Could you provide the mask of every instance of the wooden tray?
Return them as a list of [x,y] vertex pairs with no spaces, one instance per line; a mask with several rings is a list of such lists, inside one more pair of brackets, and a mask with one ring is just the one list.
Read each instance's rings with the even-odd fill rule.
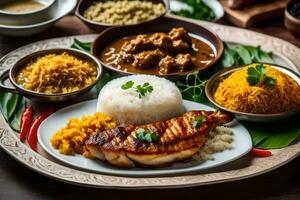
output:
[[[294,144],[284,149],[273,151],[274,155],[266,158],[255,158],[247,156],[233,163],[199,174],[186,175],[182,174],[171,177],[145,177],[141,178],[113,176],[94,173],[83,171],[64,165],[51,157],[41,150],[37,153],[31,150],[27,145],[20,142],[17,134],[12,131],[1,115],[0,120],[0,145],[2,149],[19,162],[32,170],[49,177],[60,181],[83,186],[117,189],[134,189],[157,188],[168,188],[187,187],[211,184],[231,181],[243,179],[264,173],[279,167],[290,161],[299,155],[300,151],[300,142]],[[294,66],[300,66],[300,50],[295,46],[289,43],[279,39],[254,32],[226,26],[219,25],[212,23],[189,20],[189,21],[197,23],[211,30],[219,35],[225,42],[238,43],[252,45],[261,45],[264,50],[274,51],[276,62],[283,64],[298,72],[300,71]],[[42,41],[27,45],[9,53],[0,60],[1,72],[9,67],[20,58],[32,52],[44,49],[59,47],[69,47],[72,42],[74,37],[61,37]],[[75,37],[84,41],[92,41],[96,35],[83,35]]]
[[271,2],[268,2],[259,4],[255,4],[255,5],[240,9],[232,9],[228,7],[228,1],[226,0],[220,0],[220,3],[224,6],[225,16],[229,21],[238,26],[247,28],[252,26],[264,20],[265,20],[278,16],[283,15],[285,6],[289,0],[275,0]]

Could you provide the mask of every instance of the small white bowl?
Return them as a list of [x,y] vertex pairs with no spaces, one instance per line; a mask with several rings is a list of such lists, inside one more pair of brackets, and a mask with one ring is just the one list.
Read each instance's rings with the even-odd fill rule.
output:
[[38,23],[27,25],[14,26],[8,25],[0,24],[0,34],[10,36],[19,36],[17,37],[33,35],[41,32],[49,28],[50,27],[57,21],[70,12],[75,8],[77,1],[78,0],[57,0],[57,7],[53,12],[53,16],[51,19]]
[[[45,21],[46,21],[52,18],[54,10],[58,7],[57,6],[56,0],[37,0],[37,2],[42,4],[45,5],[41,8],[36,10],[24,12],[12,12],[1,10],[0,11],[0,24],[7,25],[28,25],[38,23]],[[16,2],[20,0],[1,0],[0,5],[0,6],[3,5]]]

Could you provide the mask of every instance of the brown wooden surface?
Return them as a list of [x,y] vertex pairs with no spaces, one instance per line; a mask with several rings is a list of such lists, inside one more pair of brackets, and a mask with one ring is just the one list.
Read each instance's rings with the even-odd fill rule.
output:
[[271,3],[267,1],[259,4],[256,4],[252,6],[247,6],[241,9],[233,9],[228,6],[228,0],[220,0],[220,1],[224,8],[225,12],[225,16],[229,21],[238,26],[243,27],[251,27],[261,21],[273,18],[275,16],[279,16],[283,14],[285,6],[289,0],[278,0]]
[[[280,168],[271,172],[252,178],[240,181],[199,187],[182,189],[160,190],[125,191],[84,188],[59,182],[49,179],[29,170],[11,158],[2,150],[0,150],[0,200],[7,200],[22,199],[26,200],[37,199],[107,199],[129,199],[133,200],[162,199],[166,200],[169,199],[218,199],[222,200],[233,199],[254,199],[258,200],[262,199],[273,200],[286,199],[284,200],[300,199],[300,157]],[[82,24],[79,20],[72,16],[67,16],[61,20],[51,29],[37,36],[22,38],[12,38],[0,36],[0,56],[4,55],[8,52],[23,45],[36,41],[44,39],[69,35],[86,34],[92,32]],[[251,30],[256,31],[282,38],[300,47],[300,40],[293,37],[283,26],[283,19],[279,18],[257,26]],[[229,24],[225,21],[220,21],[221,24]]]

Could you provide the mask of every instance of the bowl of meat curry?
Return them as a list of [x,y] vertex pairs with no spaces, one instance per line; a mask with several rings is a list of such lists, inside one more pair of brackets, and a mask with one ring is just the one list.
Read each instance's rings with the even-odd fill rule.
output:
[[222,56],[224,48],[223,44],[219,37],[205,28],[195,24],[171,18],[164,17],[158,22],[156,22],[128,27],[119,27],[111,28],[101,33],[94,42],[92,48],[92,54],[99,59],[101,64],[107,69],[118,73],[122,75],[139,74],[148,74],[166,77],[175,78],[184,76],[194,71],[202,71],[214,65]]

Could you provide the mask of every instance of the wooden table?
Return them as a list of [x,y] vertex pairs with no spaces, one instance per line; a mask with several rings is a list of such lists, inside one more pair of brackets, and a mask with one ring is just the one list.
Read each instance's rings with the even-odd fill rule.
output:
[[[281,199],[300,199],[300,157],[280,168],[271,172],[252,178],[240,181],[199,187],[182,189],[162,190],[123,191],[84,188],[55,181],[40,175],[26,168],[11,158],[0,149],[0,200],[4,200],[8,199],[12,200],[19,199],[25,200],[46,199],[88,199],[97,198],[102,199],[106,198],[113,199],[136,199],[140,200],[155,199],[214,199],[244,199],[266,199],[270,200]],[[76,18],[72,16],[67,16],[61,20],[51,29],[37,36],[26,38],[10,38],[0,36],[0,56],[4,55],[8,52],[23,45],[39,40],[61,36],[92,33],[87,27]],[[253,30],[285,39],[300,47],[300,40],[295,38],[285,29],[281,17],[270,22],[257,26]],[[229,24],[225,21],[220,21],[221,24]]]

